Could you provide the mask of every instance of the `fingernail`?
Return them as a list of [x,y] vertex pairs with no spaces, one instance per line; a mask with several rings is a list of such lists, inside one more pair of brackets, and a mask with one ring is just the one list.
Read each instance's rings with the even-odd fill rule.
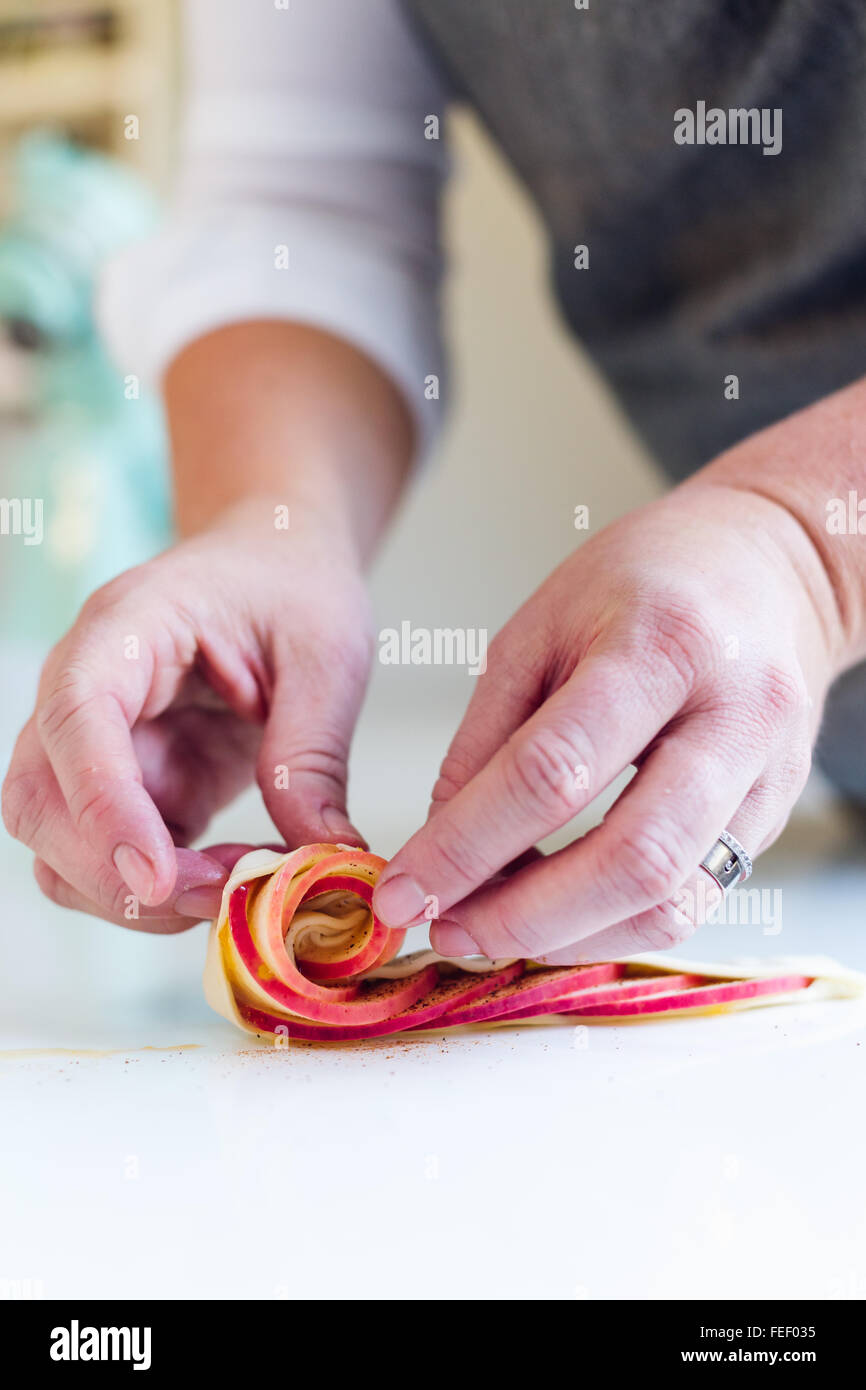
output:
[[147,905],[153,894],[155,885],[155,872],[151,863],[141,852],[131,845],[123,843],[116,848],[112,857],[114,866],[134,895]]
[[424,892],[414,879],[407,875],[398,873],[393,877],[378,885],[374,894],[373,906],[377,916],[389,926],[395,928],[405,927],[423,915],[426,903]]
[[432,948],[441,955],[448,957],[460,957],[484,953],[470,935],[457,922],[441,919],[431,928],[430,937]]
[[329,833],[340,843],[353,839],[361,846],[366,848],[367,842],[357,829],[350,823],[344,812],[333,806],[324,806],[321,812],[321,818]]
[[179,895],[174,904],[174,912],[200,919],[212,919],[216,917],[219,911],[222,895],[221,889],[217,887],[199,886],[187,889]]

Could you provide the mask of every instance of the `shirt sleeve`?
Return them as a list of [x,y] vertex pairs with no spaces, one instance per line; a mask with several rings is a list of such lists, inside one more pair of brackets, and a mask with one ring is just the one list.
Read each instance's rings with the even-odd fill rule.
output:
[[103,274],[97,312],[104,339],[119,365],[153,384],[182,346],[222,324],[263,317],[306,322],[341,336],[374,359],[402,391],[416,422],[419,454],[426,453],[436,429],[442,403],[424,385],[433,374],[442,384],[444,367],[439,320],[439,197],[448,162],[441,138],[429,138],[442,119],[447,96],[441,75],[402,15],[397,0],[293,0],[283,9],[268,0],[186,0],[184,8],[184,112],[176,190],[167,219],[157,233],[113,258]]

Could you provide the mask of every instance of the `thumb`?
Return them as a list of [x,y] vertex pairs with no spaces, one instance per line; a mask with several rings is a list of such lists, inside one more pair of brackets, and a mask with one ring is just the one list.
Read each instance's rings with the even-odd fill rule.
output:
[[257,780],[272,821],[289,847],[323,841],[367,845],[349,818],[346,805],[349,749],[364,693],[364,676],[335,668],[305,675],[296,668],[278,671],[272,702],[263,735],[257,766]]

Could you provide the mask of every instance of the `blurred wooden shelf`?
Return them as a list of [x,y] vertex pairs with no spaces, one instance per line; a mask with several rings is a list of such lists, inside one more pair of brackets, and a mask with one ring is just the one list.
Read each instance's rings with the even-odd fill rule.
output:
[[[6,147],[25,130],[41,125],[62,129],[73,138],[98,147],[136,166],[155,186],[163,185],[170,167],[174,143],[178,57],[178,0],[0,0],[0,144]],[[138,117],[139,138],[127,139],[126,117]]]

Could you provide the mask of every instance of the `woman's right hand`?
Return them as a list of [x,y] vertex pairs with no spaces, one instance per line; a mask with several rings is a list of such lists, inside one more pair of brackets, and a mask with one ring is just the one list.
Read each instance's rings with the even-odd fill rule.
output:
[[34,712],[18,739],[3,790],[3,817],[8,831],[34,851],[36,877],[44,893],[59,904],[144,930],[174,932],[216,913],[226,871],[240,847],[222,847],[209,855],[184,848],[204,832],[210,818],[255,776],[276,829],[289,846],[324,840],[363,843],[346,811],[346,769],[349,745],[366,684],[373,645],[363,580],[351,548],[334,536],[333,517],[307,500],[286,517],[279,500],[256,499],[232,510],[217,525],[108,583],[89,599],[71,630],[50,653],[42,673]]

